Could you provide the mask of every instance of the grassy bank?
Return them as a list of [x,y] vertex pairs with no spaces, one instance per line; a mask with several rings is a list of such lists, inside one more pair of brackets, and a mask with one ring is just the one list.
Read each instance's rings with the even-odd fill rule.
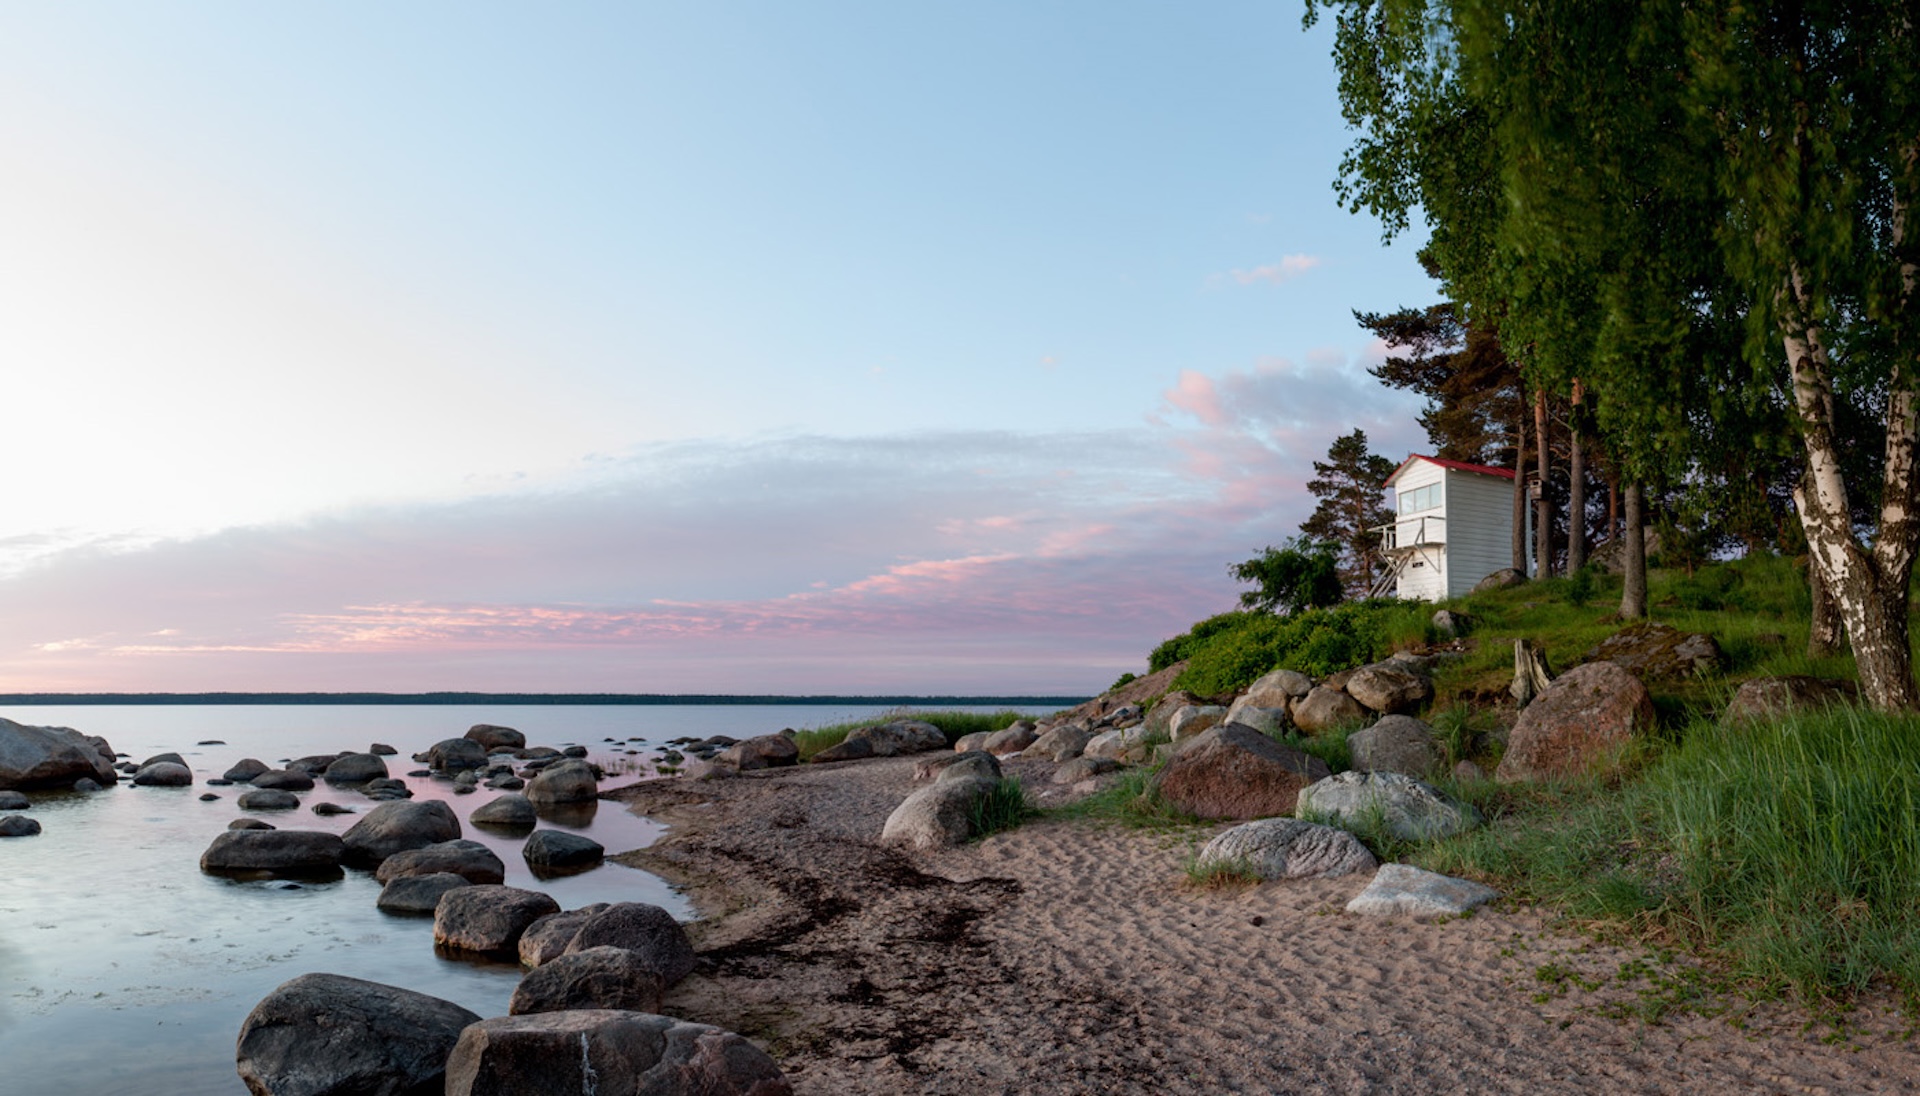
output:
[[917,711],[909,709],[900,709],[875,718],[831,724],[797,731],[794,737],[802,762],[843,741],[855,729],[894,719],[912,719],[930,723],[941,730],[950,745],[965,735],[978,732],[1000,730],[1027,716],[1015,710],[1009,709],[988,713],[949,711]]

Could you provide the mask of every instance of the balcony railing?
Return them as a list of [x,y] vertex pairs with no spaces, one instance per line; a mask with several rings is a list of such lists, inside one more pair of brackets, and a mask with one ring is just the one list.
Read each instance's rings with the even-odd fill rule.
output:
[[1403,549],[1410,549],[1425,545],[1446,543],[1445,518],[1438,515],[1421,515],[1408,517],[1370,530],[1380,534],[1383,551],[1391,552]]

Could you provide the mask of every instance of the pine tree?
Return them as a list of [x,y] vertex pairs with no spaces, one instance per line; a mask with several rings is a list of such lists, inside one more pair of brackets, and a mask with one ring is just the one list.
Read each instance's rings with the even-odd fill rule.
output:
[[1320,500],[1312,516],[1299,527],[1310,538],[1338,545],[1340,580],[1349,597],[1365,597],[1384,565],[1378,528],[1394,521],[1394,511],[1384,503],[1384,480],[1395,471],[1393,462],[1370,451],[1364,431],[1358,429],[1332,442],[1326,462],[1314,461],[1315,477],[1306,486]]

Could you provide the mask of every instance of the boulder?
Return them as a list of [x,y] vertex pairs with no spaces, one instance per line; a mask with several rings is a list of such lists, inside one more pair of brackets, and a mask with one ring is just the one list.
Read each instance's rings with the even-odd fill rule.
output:
[[530,779],[524,791],[525,796],[534,807],[596,801],[598,797],[597,777],[594,768],[588,762],[577,760],[562,760],[546,766]]
[[579,1009],[621,1009],[658,1014],[666,987],[663,977],[636,952],[613,946],[599,946],[560,956],[535,968],[523,977],[512,995],[509,1014],[518,1015]]
[[1722,717],[1728,723],[1776,719],[1796,711],[1821,709],[1851,704],[1857,698],[1857,687],[1850,681],[1818,678],[1803,674],[1754,678],[1742,683],[1735,693]]
[[1431,623],[1436,633],[1446,639],[1463,638],[1471,632],[1475,623],[1474,618],[1465,613],[1441,608],[1432,615]]
[[1020,721],[989,735],[982,747],[984,751],[998,756],[1023,752],[1039,738],[1033,723]]
[[169,761],[159,761],[141,767],[135,774],[132,782],[137,786],[178,787],[190,786],[193,782],[193,773],[185,764]]
[[1610,661],[1644,681],[1681,680],[1717,674],[1725,669],[1728,661],[1713,637],[1704,633],[1688,633],[1658,622],[1644,621],[1623,629],[1588,650],[1582,658],[1583,662]]
[[993,792],[997,782],[980,778],[946,779],[942,778],[932,785],[913,792],[887,817],[881,836],[882,842],[924,850],[954,847],[973,837],[973,814],[977,805]]
[[273,825],[257,818],[238,818],[231,821],[228,825],[228,830],[272,830],[277,829]]
[[1171,732],[1170,726],[1173,715],[1183,707],[1201,705],[1203,701],[1186,690],[1174,690],[1167,693],[1146,712],[1142,725],[1145,735],[1170,738]]
[[276,811],[297,809],[301,805],[301,801],[294,793],[278,789],[255,789],[242,793],[237,800],[237,805],[244,810]]
[[854,738],[850,736],[841,742],[817,752],[809,759],[810,763],[821,764],[843,761],[866,759],[876,756],[873,742],[864,738]]
[[1052,783],[1060,785],[1071,785],[1120,769],[1119,763],[1109,758],[1086,757],[1082,756],[1068,761],[1060,765],[1050,779]]
[[1252,706],[1285,709],[1290,707],[1293,701],[1307,695],[1314,686],[1313,680],[1306,674],[1290,669],[1276,669],[1264,675],[1249,686],[1239,699]]
[[345,850],[340,835],[316,831],[265,829],[230,829],[217,835],[199,860],[202,872],[218,874],[241,874],[264,873],[274,876],[329,876],[337,874]]
[[353,808],[330,802],[322,802],[314,805],[311,809],[316,815],[325,816],[333,816],[357,813]]
[[1168,720],[1168,732],[1173,742],[1181,742],[1226,721],[1228,708],[1218,705],[1187,705],[1175,711]]
[[609,903],[595,903],[573,910],[545,915],[538,919],[523,932],[517,948],[521,964],[530,967],[537,967],[563,954],[582,925],[609,907]]
[[967,754],[957,755],[952,762],[943,766],[934,775],[936,781],[949,781],[961,779],[979,779],[993,781],[1001,779],[1002,771],[999,761],[992,754],[981,751],[975,751]]
[[441,896],[451,890],[475,885],[472,880],[451,872],[433,873],[396,877],[386,883],[376,901],[377,908],[390,913],[426,915],[435,914]]
[[349,862],[367,866],[376,866],[392,855],[462,837],[459,821],[450,807],[442,801],[404,801],[382,802],[361,818],[343,835]]
[[855,729],[848,736],[848,741],[866,741],[873,749],[871,756],[889,756],[947,749],[948,745],[945,734],[932,724],[916,720],[902,719]]
[[390,775],[383,759],[371,753],[349,753],[331,762],[324,771],[323,779],[330,784],[362,784],[373,780],[386,778]]
[[402,1096],[440,1090],[446,1062],[465,1029],[481,1017],[457,1004],[402,988],[326,973],[309,973],[282,984],[260,1001],[243,1021],[236,1052],[238,1073],[252,1093],[275,1096]]
[[1300,789],[1331,774],[1327,766],[1319,759],[1280,744],[1252,729],[1235,724],[1223,724],[1185,742],[1153,779],[1152,785],[1170,804],[1199,817],[1247,819],[1292,814]]
[[1196,856],[1196,865],[1234,864],[1248,868],[1262,880],[1299,879],[1341,876],[1374,869],[1377,860],[1350,832],[1297,819],[1270,818],[1234,826],[1211,839]]
[[434,931],[435,945],[451,949],[488,954],[517,953],[517,944],[523,931],[540,917],[560,911],[556,901],[544,893],[500,885],[474,885],[450,890],[443,895],[435,910]]
[[522,847],[523,859],[538,873],[542,870],[570,870],[587,868],[598,864],[604,859],[605,851],[602,845],[584,836],[559,830],[547,829],[534,832]]
[[957,739],[953,747],[954,752],[961,752],[984,751],[986,741],[998,732],[983,731],[967,734]]
[[715,757],[716,763],[738,771],[750,771],[768,768],[792,766],[798,763],[798,748],[791,737],[783,734],[771,734],[748,739],[725,749]]
[[0,791],[0,810],[25,810],[31,808],[31,801],[23,794],[17,791],[7,790],[9,791]]
[[251,778],[250,782],[255,788],[294,791],[303,791],[313,789],[315,781],[311,775],[303,771],[291,769],[284,770],[271,770],[257,774]]
[[368,752],[380,757],[395,756],[398,752],[396,748],[388,744],[376,742],[370,744]]
[[238,783],[248,783],[261,774],[271,771],[271,767],[258,759],[246,758],[235,764],[223,774],[223,779]]
[[1364,831],[1376,824],[1400,840],[1417,841],[1454,835],[1477,826],[1481,819],[1471,806],[1455,801],[1434,787],[1401,773],[1348,771],[1328,777],[1302,790],[1298,798],[1297,817]]
[[461,737],[442,740],[414,760],[426,762],[432,769],[450,773],[487,767],[487,749],[473,739]]
[[531,802],[523,795],[510,793],[499,796],[475,809],[469,817],[475,824],[506,829],[532,829],[537,823],[536,811]]
[[1394,863],[1381,866],[1368,886],[1344,907],[1349,913],[1377,916],[1405,915],[1412,916],[1458,916],[1497,897],[1497,892],[1483,885],[1427,871],[1403,864]]
[[387,777],[374,779],[361,786],[362,793],[372,799],[379,800],[412,798],[413,794],[404,781],[397,778]]
[[1238,723],[1270,735],[1284,735],[1292,729],[1291,719],[1286,706],[1265,707],[1252,702],[1248,693],[1240,697],[1229,707],[1224,722]]
[[1035,741],[1026,748],[1026,753],[1045,757],[1056,762],[1064,762],[1080,756],[1094,736],[1094,732],[1079,724],[1067,723],[1054,726],[1039,734]]
[[504,881],[504,865],[498,855],[485,845],[471,840],[455,839],[395,853],[381,861],[375,873],[376,882],[385,883],[407,876],[449,873],[458,875],[475,884],[496,884]]
[[1512,568],[1504,568],[1495,571],[1478,581],[1471,589],[1470,594],[1479,594],[1508,589],[1525,584],[1528,580],[1527,576],[1520,570]]
[[[1090,740],[1083,752],[1082,757],[1105,758],[1118,761],[1124,759],[1131,753],[1141,748],[1151,738],[1148,725],[1144,723],[1130,727],[1103,732]],[[1157,736],[1164,742],[1165,735]]]
[[1293,723],[1307,734],[1317,734],[1344,725],[1358,723],[1366,717],[1367,711],[1345,691],[1324,685],[1318,685],[1291,706],[1290,713]]
[[171,763],[185,767],[187,764],[183,756],[176,752],[169,751],[150,756],[135,766],[136,771],[160,763]]
[[1420,720],[1404,715],[1387,715],[1378,720],[1374,725],[1354,733],[1347,740],[1353,770],[1364,772],[1397,772],[1419,777],[1435,776],[1444,765],[1444,755],[1436,741],[1433,728]]
[[926,783],[935,779],[948,768],[961,764],[978,765],[977,759],[984,759],[988,766],[987,773],[997,779],[1000,775],[999,761],[990,754],[978,750],[962,753],[938,754],[915,763],[914,783]]
[[527,743],[525,735],[517,729],[508,727],[488,724],[476,724],[469,728],[464,737],[478,744],[487,751],[503,748],[517,751],[526,747]]
[[0,838],[20,837],[37,835],[42,832],[41,822],[31,817],[17,814],[12,814],[0,819]]
[[583,921],[561,954],[572,954],[603,946],[614,946],[633,952],[660,973],[666,985],[671,986],[691,973],[696,963],[696,955],[684,928],[664,909],[647,903],[623,902],[608,905]]
[[742,1037],[722,1029],[645,1012],[614,1010],[570,1010],[509,1016],[485,1020],[467,1027],[446,1062],[445,1096],[505,1096],[518,1093],[616,1093],[643,1096],[791,1096],[792,1089],[770,1057]]
[[1348,679],[1345,688],[1346,693],[1364,707],[1383,714],[1404,713],[1416,710],[1432,699],[1434,692],[1431,682],[1405,662],[1391,660],[1358,668]]
[[1653,727],[1656,713],[1647,690],[1634,675],[1612,662],[1590,662],[1570,670],[1554,682],[1520,713],[1495,776],[1501,783],[1600,774],[1611,770],[1630,741],[1642,730]]

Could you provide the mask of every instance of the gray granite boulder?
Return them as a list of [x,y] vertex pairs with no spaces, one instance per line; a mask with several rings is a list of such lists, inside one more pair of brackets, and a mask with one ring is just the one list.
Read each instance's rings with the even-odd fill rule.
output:
[[1722,716],[1723,722],[1732,723],[1776,719],[1793,712],[1810,710],[1814,711],[1855,703],[1858,689],[1853,682],[1802,675],[1785,675],[1749,679],[1739,686]]
[[753,771],[767,768],[792,766],[798,763],[799,750],[792,737],[784,734],[769,734],[744,740],[722,750],[715,758],[716,763],[736,771]]
[[522,794],[503,794],[477,808],[468,816],[474,824],[505,829],[532,829],[538,821],[534,805]]
[[1231,865],[1247,868],[1263,880],[1298,879],[1341,876],[1374,869],[1377,861],[1350,832],[1295,819],[1272,818],[1246,823],[1226,830],[1209,841],[1195,857],[1198,866]]
[[914,771],[914,783],[925,783],[938,778],[946,769],[962,765],[971,767],[973,771],[983,771],[997,780],[1001,774],[998,758],[981,750],[975,750],[962,753],[941,753],[926,758],[916,763]]
[[445,1096],[505,1096],[522,1093],[617,1093],[638,1096],[791,1096],[792,1088],[769,1056],[739,1035],[717,1028],[644,1012],[613,1010],[573,1010],[502,1017],[481,1021],[466,1028],[446,1063]]
[[1680,680],[1716,674],[1727,668],[1726,657],[1712,636],[1705,633],[1687,633],[1660,622],[1643,621],[1624,628],[1587,651],[1582,662],[1608,661],[1618,665],[1643,681]]
[[273,825],[257,818],[238,818],[231,821],[228,825],[228,830],[270,830],[277,829]]
[[280,811],[297,809],[301,804],[300,800],[293,792],[277,789],[255,789],[242,793],[237,800],[237,805],[244,810]]
[[585,761],[569,759],[548,764],[529,780],[523,794],[535,807],[596,801],[598,797],[597,775],[593,767]]
[[254,775],[249,782],[256,788],[292,791],[303,791],[312,789],[316,785],[312,775],[300,770],[286,769],[284,770],[271,770]]
[[1481,884],[1433,873],[1406,864],[1383,864],[1363,892],[1347,903],[1346,910],[1351,913],[1374,916],[1458,916],[1497,897],[1497,892]]
[[663,976],[638,953],[624,948],[604,945],[562,955],[540,965],[522,977],[511,998],[509,1013],[515,1015],[582,1009],[619,1009],[658,1014],[666,984]]
[[583,921],[563,950],[563,956],[605,946],[618,947],[634,953],[652,969],[658,971],[667,987],[677,983],[691,973],[696,963],[696,955],[684,928],[665,910],[647,903],[623,902],[608,905]]
[[159,761],[141,767],[135,774],[131,782],[137,786],[178,787],[190,786],[193,782],[193,773],[185,764],[171,761]]
[[997,781],[975,777],[948,780],[942,779],[909,795],[886,819],[881,836],[882,842],[924,850],[947,848],[962,844],[973,836],[973,815],[977,806],[993,792]]
[[1179,742],[1197,735],[1226,721],[1228,708],[1218,705],[1188,705],[1174,711],[1168,722],[1168,732],[1172,741]]
[[23,794],[17,791],[7,790],[9,791],[0,791],[0,810],[26,810],[31,808],[31,801]]
[[381,803],[361,818],[343,835],[349,862],[372,867],[398,853],[456,839],[462,836],[459,820],[444,801],[394,801]]
[[610,903],[595,903],[577,909],[545,915],[535,921],[523,932],[517,948],[521,964],[530,967],[536,967],[563,954],[583,924],[609,907]]
[[986,742],[996,732],[986,731],[981,731],[965,735],[956,740],[952,750],[956,752],[967,752],[984,751]]
[[376,882],[386,883],[405,876],[450,873],[458,875],[475,884],[497,884],[504,881],[504,863],[490,848],[476,841],[461,839],[453,839],[395,853],[380,862],[375,873]]
[[605,856],[604,846],[582,835],[559,830],[545,829],[534,832],[522,846],[523,859],[539,874],[542,870],[553,871],[577,870],[600,864]]
[[1482,820],[1471,806],[1452,799],[1430,785],[1400,773],[1351,771],[1333,775],[1301,791],[1297,808],[1298,817],[1366,832],[1376,825],[1398,839],[1414,841],[1450,836],[1478,826]]
[[1289,711],[1294,724],[1307,734],[1317,734],[1340,726],[1358,723],[1368,716],[1367,710],[1343,690],[1322,685],[1313,687],[1307,696],[1296,701]]
[[525,734],[514,728],[488,724],[476,724],[469,728],[464,737],[478,744],[487,751],[502,749],[520,750],[526,748],[527,742]]
[[350,753],[337,758],[324,769],[323,779],[330,784],[363,784],[370,781],[389,777],[389,772],[383,758],[370,753]]
[[1269,735],[1283,735],[1292,730],[1292,722],[1287,708],[1283,706],[1267,707],[1252,703],[1247,695],[1243,695],[1228,707],[1225,722],[1239,723]]
[[996,755],[1004,755],[1023,752],[1037,741],[1038,737],[1034,724],[1026,721],[1019,721],[988,736],[982,748],[986,752]]
[[1470,593],[1477,594],[1492,592],[1512,588],[1525,584],[1528,580],[1527,576],[1520,570],[1512,568],[1505,568],[1494,571],[1478,581],[1472,588]]
[[997,782],[1002,776],[1001,764],[992,754],[981,751],[974,751],[967,754],[957,755],[952,762],[943,766],[935,775],[935,780],[941,782],[964,779],[977,779]]
[[1119,763],[1109,758],[1083,757],[1067,761],[1060,765],[1049,780],[1053,783],[1060,785],[1071,785],[1120,769]]
[[471,739],[462,737],[443,740],[437,743],[422,755],[416,755],[415,760],[425,762],[433,769],[450,773],[473,769],[485,768],[488,763],[486,747]]
[[1431,681],[1404,661],[1389,660],[1359,668],[1350,675],[1345,686],[1346,693],[1361,705],[1375,712],[1393,714],[1415,711],[1432,699],[1434,691]]
[[377,908],[390,913],[431,915],[436,912],[439,901],[444,894],[451,890],[475,885],[471,880],[451,872],[398,876],[386,883],[376,901]]
[[339,835],[316,831],[262,829],[230,829],[219,834],[203,853],[200,862],[201,871],[213,874],[247,874],[262,873],[273,876],[337,876],[345,848]]
[[1064,723],[1048,729],[1040,734],[1026,749],[1026,753],[1045,757],[1056,762],[1064,762],[1080,756],[1094,736],[1094,731],[1075,723]]
[[255,758],[247,758],[236,763],[223,774],[223,779],[239,783],[249,783],[256,777],[273,769],[265,763]]
[[1237,700],[1256,707],[1288,709],[1294,701],[1307,695],[1315,684],[1307,674],[1284,668],[1271,671],[1255,681]]
[[17,814],[12,814],[0,819],[0,837],[20,837],[37,835],[42,832],[41,822],[31,817]]
[[488,954],[517,954],[517,945],[524,930],[540,917],[560,911],[556,901],[544,893],[500,885],[475,885],[448,891],[436,906],[434,925],[434,944],[450,949]]
[[1436,775],[1444,766],[1444,755],[1436,741],[1433,728],[1420,720],[1404,715],[1387,715],[1378,720],[1374,725],[1354,733],[1347,740],[1352,768],[1365,772],[1396,772],[1424,778]]
[[481,1020],[478,1015],[454,1003],[402,988],[331,974],[311,972],[282,984],[260,1001],[242,1023],[236,1051],[238,1073],[251,1092],[263,1096],[402,1096],[441,1091],[447,1059],[466,1027]]

